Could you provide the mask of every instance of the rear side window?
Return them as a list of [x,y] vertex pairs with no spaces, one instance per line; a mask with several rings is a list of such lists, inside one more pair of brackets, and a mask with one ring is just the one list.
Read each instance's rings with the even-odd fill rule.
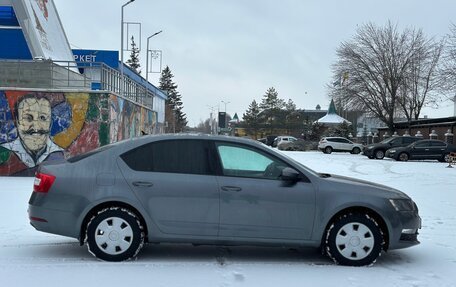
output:
[[209,164],[209,150],[206,142],[201,140],[169,140],[150,143],[139,147],[125,153],[121,157],[130,168],[136,171],[151,172],[177,173],[194,174],[200,174],[204,175],[213,174]]
[[434,141],[432,142],[432,146],[439,147],[446,147],[446,144],[444,142]]
[[418,142],[415,146],[416,147],[429,147],[431,146],[431,142],[429,141],[420,141],[422,142]]

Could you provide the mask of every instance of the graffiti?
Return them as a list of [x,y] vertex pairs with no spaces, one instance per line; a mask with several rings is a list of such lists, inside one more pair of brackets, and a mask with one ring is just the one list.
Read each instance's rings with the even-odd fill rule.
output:
[[156,113],[122,98],[104,93],[68,93],[46,92],[0,91],[0,175],[33,175],[39,163],[65,158],[89,151],[100,146],[146,133],[150,134],[155,132]]

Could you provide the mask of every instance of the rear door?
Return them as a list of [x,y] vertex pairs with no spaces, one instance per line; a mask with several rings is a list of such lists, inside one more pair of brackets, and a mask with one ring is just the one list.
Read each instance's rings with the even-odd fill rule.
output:
[[149,214],[152,219],[163,233],[202,236],[216,236],[218,232],[219,214],[219,196],[218,187],[214,171],[209,161],[209,152],[207,141],[178,139],[154,142],[142,146],[123,154],[119,160],[119,165],[128,183]]
[[221,197],[220,202],[220,237],[233,238],[290,239],[309,239],[312,231],[315,209],[315,191],[313,186],[306,178],[294,184],[289,184],[279,179],[282,169],[290,165],[261,150],[240,144],[219,142],[216,147],[220,163],[220,169],[218,179]]
[[432,150],[431,141],[429,140],[423,140],[418,142],[417,142],[411,150],[410,152],[412,160],[413,159],[425,159],[432,158]]
[[443,142],[437,141],[433,141],[431,142],[432,148],[432,155],[433,159],[438,159],[443,158],[447,148],[447,144]]

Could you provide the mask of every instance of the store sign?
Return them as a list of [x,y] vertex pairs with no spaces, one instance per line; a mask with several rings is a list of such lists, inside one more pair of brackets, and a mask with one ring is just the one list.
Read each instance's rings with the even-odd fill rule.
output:
[[[14,0],[12,3],[20,25],[30,46],[32,57],[37,58],[50,59],[54,61],[73,61],[73,57],[72,52],[56,9],[53,0]],[[61,65],[67,65],[66,63]]]

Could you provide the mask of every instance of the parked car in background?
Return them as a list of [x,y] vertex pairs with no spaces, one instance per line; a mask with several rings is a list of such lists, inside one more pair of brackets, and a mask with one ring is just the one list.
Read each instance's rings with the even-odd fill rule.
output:
[[456,146],[448,144],[442,141],[438,140],[432,140],[429,139],[425,140],[419,140],[405,147],[400,147],[388,149],[386,152],[386,157],[394,159],[398,161],[419,160],[437,160],[441,162],[445,162],[449,161],[449,156],[451,152],[456,152]]
[[279,136],[275,138],[272,144],[272,147],[278,147],[278,145],[284,142],[289,142],[296,141],[297,139],[297,138],[290,136]]
[[263,142],[261,143],[265,144],[269,146],[273,146],[272,145],[274,141],[277,137],[276,135],[269,135],[263,138],[258,139],[258,141]]
[[391,148],[400,147],[404,147],[409,145],[415,141],[422,139],[418,137],[406,136],[401,136],[399,137],[394,137],[388,138],[378,143],[371,144],[364,147],[363,152],[364,155],[371,159],[383,159],[387,150]]
[[144,243],[181,243],[223,245],[259,245],[320,248],[338,264],[358,266],[373,264],[383,250],[404,248],[419,244],[417,237],[421,222],[416,204],[405,194],[395,189],[377,184],[335,175],[317,173],[283,154],[252,140],[233,137],[179,134],[146,136],[109,145],[64,161],[41,165],[37,171],[28,210],[31,225],[41,231],[79,239],[81,245],[87,243],[90,253],[103,260],[122,261],[136,257]]
[[329,154],[333,152],[333,151],[338,152],[350,152],[354,154],[358,154],[362,151],[363,147],[363,145],[358,143],[355,143],[345,138],[341,137],[323,137],[320,141],[318,145],[318,149],[324,152]]

